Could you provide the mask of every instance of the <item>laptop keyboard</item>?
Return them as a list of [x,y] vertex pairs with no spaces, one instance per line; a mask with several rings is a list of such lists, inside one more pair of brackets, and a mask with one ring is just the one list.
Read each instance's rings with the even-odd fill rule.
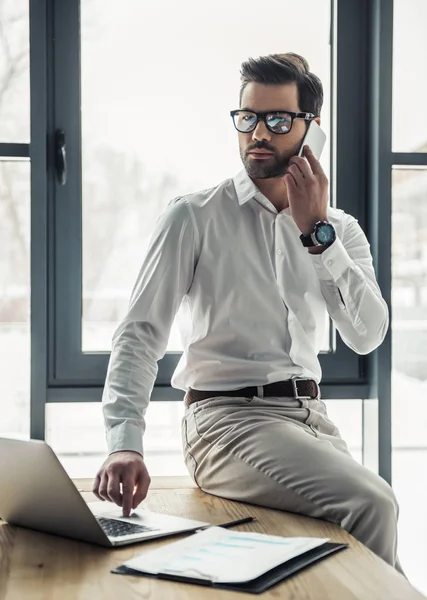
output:
[[98,518],[97,520],[106,534],[110,537],[118,537],[126,535],[149,532],[152,531],[158,531],[158,528],[151,528],[141,525],[113,519],[102,518]]

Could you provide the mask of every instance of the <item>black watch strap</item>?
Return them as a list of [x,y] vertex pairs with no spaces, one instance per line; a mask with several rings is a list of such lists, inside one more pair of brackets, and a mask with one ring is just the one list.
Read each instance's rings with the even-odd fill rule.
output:
[[302,234],[300,235],[300,239],[304,247],[313,247],[317,245],[313,242],[311,234],[306,235]]

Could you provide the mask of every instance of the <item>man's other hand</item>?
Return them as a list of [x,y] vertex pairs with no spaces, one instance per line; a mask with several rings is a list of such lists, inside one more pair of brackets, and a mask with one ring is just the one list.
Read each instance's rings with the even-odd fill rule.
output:
[[120,451],[111,454],[106,460],[100,469],[94,481],[93,492],[100,500],[107,500],[115,503],[123,508],[123,516],[130,516],[131,509],[135,509],[146,497],[151,480],[143,459],[139,453],[132,451]]

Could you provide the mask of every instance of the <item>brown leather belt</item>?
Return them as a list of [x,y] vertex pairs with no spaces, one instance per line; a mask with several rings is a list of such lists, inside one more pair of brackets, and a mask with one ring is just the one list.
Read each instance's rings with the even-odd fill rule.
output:
[[273,383],[262,386],[252,386],[237,390],[203,391],[189,388],[185,396],[185,404],[189,407],[192,403],[209,398],[222,396],[241,397],[251,397],[255,396],[264,397],[272,396],[285,397],[292,397],[298,399],[317,399],[321,396],[319,386],[315,380],[310,379],[292,378],[293,379]]

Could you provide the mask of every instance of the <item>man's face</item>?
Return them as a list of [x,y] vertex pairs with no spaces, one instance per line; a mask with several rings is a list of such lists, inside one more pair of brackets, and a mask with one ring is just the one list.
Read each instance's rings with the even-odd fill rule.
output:
[[[283,176],[287,172],[289,159],[298,152],[306,130],[306,125],[304,119],[294,119],[291,130],[285,134],[275,134],[268,130],[263,120],[259,121],[254,131],[247,133],[238,132],[240,153],[245,168],[249,176],[253,179],[264,179]],[[298,103],[298,92],[296,83],[272,85],[266,85],[254,82],[249,82],[243,92],[240,109],[259,111],[284,111],[301,112]],[[270,152],[272,154],[254,154],[259,149]]]

